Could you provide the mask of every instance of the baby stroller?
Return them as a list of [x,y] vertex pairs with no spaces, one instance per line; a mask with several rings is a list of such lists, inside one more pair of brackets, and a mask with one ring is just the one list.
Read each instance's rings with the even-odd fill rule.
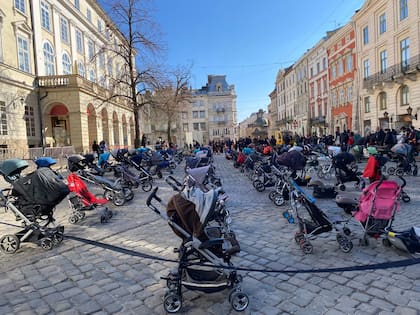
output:
[[96,209],[100,206],[101,210],[100,222],[104,223],[108,222],[110,218],[112,218],[113,214],[111,210],[103,206],[109,201],[103,198],[98,198],[91,193],[87,188],[86,184],[82,181],[80,177],[73,173],[71,173],[67,178],[69,190],[73,193],[68,198],[72,212],[68,220],[71,224],[75,224],[81,220],[85,217],[86,211],[91,211]]
[[[165,310],[169,313],[175,313],[181,310],[183,301],[182,292],[182,287],[207,293],[218,292],[230,288],[229,300],[233,309],[237,311],[243,311],[248,307],[249,299],[247,295],[241,291],[242,278],[233,268],[229,251],[230,242],[226,238],[222,238],[217,227],[208,228],[206,225],[207,217],[204,213],[199,211],[192,202],[184,198],[179,193],[173,196],[166,207],[166,213],[158,209],[155,201],[162,203],[161,199],[156,195],[158,188],[156,186],[147,200],[147,206],[166,220],[176,235],[182,239],[181,246],[177,249],[179,262],[178,267],[175,271],[171,271],[166,277],[161,278],[167,282],[167,292],[165,293],[163,305]],[[213,205],[215,195],[211,192],[206,202],[209,216],[214,209]]]
[[[36,169],[35,171],[25,176],[20,176],[22,171],[28,167],[28,162],[18,159],[4,160],[0,166],[0,172],[3,176],[5,180],[11,184],[12,188],[0,192],[0,198],[5,209],[11,211],[15,216],[17,221],[22,221],[23,229],[15,234],[9,234],[5,235],[0,238],[0,250],[5,253],[12,254],[16,252],[19,248],[21,243],[26,242],[35,243],[45,250],[49,250],[63,241],[64,226],[53,226],[55,220],[53,216],[54,208],[68,195],[69,191],[67,186],[50,168],[44,167]],[[9,224],[8,225],[21,228],[20,226]]]
[[354,157],[351,153],[345,152],[336,154],[332,159],[332,162],[335,170],[336,178],[336,185],[340,190],[344,191],[346,188],[345,183],[356,181],[355,186],[358,187],[364,188],[365,184],[362,177],[361,178],[362,173],[357,170],[357,165]]
[[409,253],[420,253],[420,227],[412,227],[409,229],[401,232],[393,231],[388,231],[386,238],[383,239],[383,244],[386,246],[393,246],[399,249]]
[[354,217],[361,225],[364,231],[364,233],[360,241],[360,245],[364,246],[368,245],[368,240],[367,236],[372,236],[377,238],[381,235],[386,233],[390,230],[396,211],[398,211],[400,207],[399,198],[400,198],[401,188],[396,181],[387,180],[381,179],[381,180],[374,182],[364,189],[359,201],[359,205],[358,209],[354,215]]
[[392,147],[389,153],[392,161],[396,162],[396,167],[390,165],[385,171],[390,175],[404,176],[406,174],[416,176],[418,172],[418,168],[415,160],[412,153],[412,146],[405,143],[400,143],[402,144],[397,144]]
[[276,175],[272,171],[270,163],[266,162],[261,164],[257,167],[256,172],[257,178],[253,180],[253,185],[255,189],[259,192],[260,192],[264,191],[266,187],[271,187],[275,186],[276,182]]
[[126,201],[130,201],[134,198],[134,194],[130,188],[122,185],[120,179],[118,179],[114,182],[102,176],[96,175],[84,167],[86,164],[85,159],[83,156],[75,154],[68,157],[68,167],[69,171],[77,173],[80,178],[85,181],[92,184],[102,187],[104,191],[103,195],[106,200],[112,200],[115,205],[120,206],[124,205]]
[[[298,185],[303,186],[307,186],[310,180],[310,176],[306,176],[305,170],[306,162],[306,158],[302,153],[297,150],[289,150],[289,151],[281,154],[280,156],[274,155],[272,159],[274,165],[278,167],[284,166],[288,168],[291,173],[291,177]],[[300,171],[300,174],[297,172]]]
[[337,232],[336,237],[337,242],[341,251],[347,253],[351,251],[353,247],[353,244],[349,236],[351,232],[347,226],[348,220],[338,219],[332,221],[328,217],[315,203],[315,199],[303,191],[290,177],[289,182],[292,188],[290,196],[292,210],[296,213],[299,229],[295,234],[294,238],[296,242],[301,248],[305,254],[309,254],[313,252],[313,246],[310,241],[316,238],[318,235],[331,232],[333,229]]

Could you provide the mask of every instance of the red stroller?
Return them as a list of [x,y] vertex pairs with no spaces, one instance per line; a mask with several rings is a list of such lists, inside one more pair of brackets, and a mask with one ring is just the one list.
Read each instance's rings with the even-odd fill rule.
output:
[[75,224],[81,220],[85,217],[85,212],[94,210],[99,207],[101,208],[101,214],[100,219],[101,223],[105,223],[109,221],[110,218],[112,218],[113,214],[111,210],[104,206],[109,200],[102,198],[98,198],[94,195],[88,190],[86,185],[80,177],[73,173],[71,173],[67,178],[68,184],[68,188],[72,193],[69,197],[69,201],[72,213],[68,219],[70,223]]
[[354,218],[359,221],[365,231],[361,240],[360,238],[360,245],[368,246],[368,241],[367,236],[372,236],[376,238],[383,234],[385,234],[390,230],[395,214],[400,208],[400,200],[401,188],[396,181],[386,180],[382,180],[374,182],[364,189],[359,201],[359,210],[354,214]]

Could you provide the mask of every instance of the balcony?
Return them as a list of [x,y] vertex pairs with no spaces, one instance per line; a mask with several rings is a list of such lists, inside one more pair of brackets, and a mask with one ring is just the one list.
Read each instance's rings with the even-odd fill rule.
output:
[[326,121],[326,117],[324,116],[316,116],[318,117],[314,117],[310,119],[311,126],[312,125],[324,125]]
[[285,117],[284,119],[276,120],[275,123],[276,126],[285,126],[287,124],[287,120]]
[[392,66],[388,67],[384,73],[379,72],[374,74],[363,80],[363,89],[373,89],[377,88],[381,89],[385,83],[398,83],[402,84],[405,78],[415,81],[416,79],[416,73],[420,71],[420,55],[418,55],[409,59],[407,63],[399,63]]
[[214,111],[216,111],[216,113],[224,113],[225,112],[225,108],[218,108]]

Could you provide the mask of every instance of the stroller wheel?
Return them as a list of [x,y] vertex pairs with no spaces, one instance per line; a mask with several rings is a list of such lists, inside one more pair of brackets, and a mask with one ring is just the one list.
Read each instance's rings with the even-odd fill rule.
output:
[[383,246],[387,247],[391,247],[392,243],[391,242],[388,238],[384,238],[382,241]]
[[152,185],[151,182],[147,182],[143,183],[141,187],[144,192],[148,192],[152,189]]
[[163,305],[166,312],[170,313],[174,313],[179,312],[182,306],[182,297],[177,294],[173,292],[169,292],[168,294],[165,294],[164,301],[164,305]]
[[125,201],[125,196],[123,192],[118,192],[120,193],[115,193],[113,197],[113,202],[116,206],[120,206],[124,205],[124,204],[126,200]]
[[407,203],[411,201],[411,198],[406,194],[408,193],[403,192],[402,194],[402,198],[403,202]]
[[404,174],[404,170],[401,168],[397,168],[395,172],[395,175],[398,176],[403,176]]
[[69,223],[74,224],[76,224],[79,220],[77,216],[75,215],[71,215],[68,219]]
[[109,190],[105,190],[103,196],[106,200],[111,201],[109,200],[113,200],[114,194],[113,192]]
[[330,180],[332,175],[331,174],[330,172],[327,172],[323,174],[323,178],[326,180]]
[[100,220],[100,221],[102,224],[107,223],[108,223],[108,217],[104,215],[101,215]]
[[265,190],[265,186],[264,186],[263,182],[262,182],[259,180],[255,180],[253,183],[253,185],[258,192],[261,192]]
[[18,237],[16,235],[12,234],[8,234],[1,237],[0,242],[0,251],[6,254],[13,254],[19,249],[20,245],[20,241]]
[[394,175],[396,171],[397,170],[393,167],[388,167],[386,173],[387,171],[388,175]]
[[351,235],[351,230],[347,227],[343,227],[343,231],[344,235],[349,236]]
[[414,166],[413,171],[412,169],[412,174],[413,176],[417,176],[418,172],[418,170],[417,166]]
[[124,196],[126,201],[129,201],[133,199],[134,198],[134,194],[132,190],[129,188],[123,188],[123,190]]
[[304,233],[300,232],[296,232],[294,238],[296,243],[299,244],[304,241],[305,237],[304,238]]
[[274,197],[273,201],[276,206],[282,206],[285,202],[285,201],[282,195],[278,194]]
[[56,245],[60,244],[63,240],[64,238],[62,234],[60,233],[55,233],[52,237],[52,241],[54,245]]
[[338,233],[336,237],[338,243],[342,252],[347,253],[351,251],[353,247],[353,244],[350,239],[340,233]]
[[302,251],[303,249],[304,254],[311,254],[313,251],[313,246],[309,241],[305,241],[300,244]]
[[268,196],[271,201],[274,201],[275,196],[279,193],[275,190],[274,190],[270,192]]
[[369,242],[367,238],[365,237],[360,239],[359,240],[359,245],[362,246],[368,246],[369,244]]
[[248,295],[240,291],[235,290],[230,293],[229,298],[231,305],[234,310],[239,312],[243,311],[248,307],[249,303],[249,299]]
[[80,220],[84,219],[85,215],[85,212],[78,211],[74,214],[77,216],[78,220]]
[[340,184],[339,187],[339,188],[341,191],[345,191],[346,187],[344,184]]
[[54,245],[52,240],[53,239],[45,237],[47,238],[42,238],[40,241],[39,245],[40,245],[42,249],[46,250],[50,250],[52,249]]
[[113,217],[113,212],[112,211],[107,209],[106,214],[109,220],[110,219]]

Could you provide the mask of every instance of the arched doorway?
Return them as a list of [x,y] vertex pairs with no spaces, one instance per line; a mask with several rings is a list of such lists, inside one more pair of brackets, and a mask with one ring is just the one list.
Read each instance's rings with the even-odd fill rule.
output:
[[124,146],[128,146],[128,136],[127,123],[125,114],[123,114],[122,119],[122,124],[123,140],[123,144]]
[[109,122],[107,110],[105,108],[101,111],[102,125],[102,139],[98,141],[104,140],[109,146],[109,125],[108,120]]
[[50,126],[46,125],[46,144],[52,146],[56,146],[58,147],[71,145],[70,128],[68,110],[66,106],[62,104],[54,104],[49,112],[50,119],[46,121],[50,122]]
[[119,146],[120,144],[120,139],[119,126],[119,122],[118,117],[116,112],[114,110],[113,115],[113,126],[114,146]]
[[101,140],[102,139],[98,139],[97,124],[97,118],[96,111],[93,105],[89,104],[86,111],[88,119],[88,130],[89,144],[92,145],[95,140],[98,144]]

